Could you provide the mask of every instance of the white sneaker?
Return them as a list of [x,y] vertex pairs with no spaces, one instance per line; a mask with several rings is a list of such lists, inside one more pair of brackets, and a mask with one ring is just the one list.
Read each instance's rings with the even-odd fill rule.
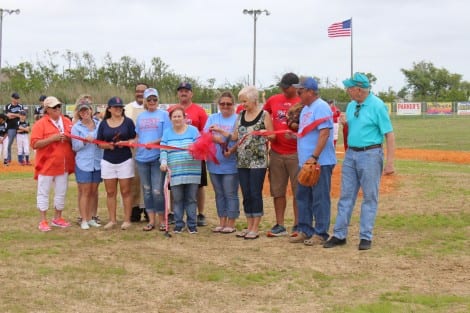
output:
[[84,230],[88,230],[90,228],[88,223],[86,221],[82,221],[82,223],[80,225],[81,229]]
[[96,221],[92,219],[93,220],[91,220],[87,222],[89,226],[94,227],[101,227],[101,225],[96,222]]

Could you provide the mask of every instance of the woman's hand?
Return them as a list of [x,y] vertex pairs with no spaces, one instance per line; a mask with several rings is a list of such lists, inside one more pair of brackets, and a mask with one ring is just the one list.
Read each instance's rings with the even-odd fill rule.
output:
[[166,164],[162,164],[160,165],[160,169],[162,172],[166,172],[168,168]]

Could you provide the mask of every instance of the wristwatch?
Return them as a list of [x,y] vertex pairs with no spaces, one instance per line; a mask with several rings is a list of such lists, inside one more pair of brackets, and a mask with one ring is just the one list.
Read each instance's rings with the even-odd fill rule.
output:
[[317,162],[319,158],[319,157],[312,154],[311,157],[314,158]]

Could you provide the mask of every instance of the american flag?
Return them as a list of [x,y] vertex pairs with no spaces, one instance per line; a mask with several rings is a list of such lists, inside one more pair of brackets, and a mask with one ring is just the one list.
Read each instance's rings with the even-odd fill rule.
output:
[[334,23],[330,26],[328,28],[328,37],[332,38],[335,37],[347,37],[351,36],[352,30],[352,21],[351,19],[340,22]]

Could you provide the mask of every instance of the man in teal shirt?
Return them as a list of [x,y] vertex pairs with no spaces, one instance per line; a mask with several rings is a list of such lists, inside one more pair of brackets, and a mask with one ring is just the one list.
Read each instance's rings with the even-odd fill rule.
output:
[[[346,153],[342,168],[341,185],[341,193],[338,205],[338,211],[333,236],[324,244],[324,248],[330,248],[345,244],[349,225],[352,213],[360,187],[363,192],[363,199],[361,204],[360,225],[360,237],[359,250],[367,250],[371,248],[373,227],[374,227],[378,204],[378,197],[380,181],[382,174],[388,175],[394,173],[394,163],[395,139],[390,119],[385,105],[382,100],[370,92],[370,83],[367,77],[361,73],[355,73],[351,79],[344,80],[343,84],[352,100],[348,105],[346,111],[346,120],[349,130],[347,138],[349,147]],[[387,156],[384,168],[384,154],[382,146],[385,136],[387,147]]]

